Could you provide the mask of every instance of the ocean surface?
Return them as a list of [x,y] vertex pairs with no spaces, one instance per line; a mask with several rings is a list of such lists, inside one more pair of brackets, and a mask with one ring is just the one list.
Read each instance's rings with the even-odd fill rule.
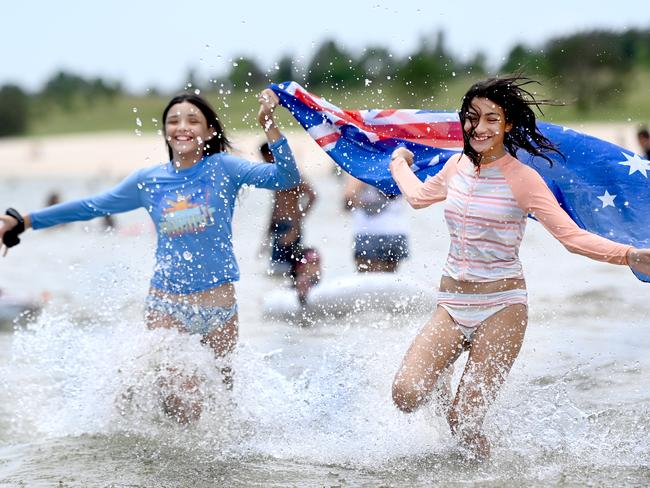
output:
[[[235,244],[242,276],[238,286],[241,337],[234,359],[235,387],[230,393],[218,382],[217,363],[196,338],[171,331],[146,330],[141,317],[152,267],[155,237],[144,210],[117,216],[117,231],[105,232],[99,221],[71,224],[58,229],[25,233],[23,243],[0,261],[0,288],[18,295],[50,298],[39,316],[0,326],[0,486],[117,487],[271,487],[586,486],[649,486],[650,474],[650,285],[639,282],[627,268],[599,263],[569,253],[537,223],[530,220],[521,251],[530,296],[530,318],[524,346],[497,401],[486,418],[485,430],[492,443],[492,458],[482,463],[470,461],[451,437],[447,426],[432,404],[411,415],[402,414],[391,404],[391,381],[411,340],[428,317],[420,314],[357,313],[343,318],[321,320],[309,327],[263,319],[263,296],[285,284],[268,276],[260,244],[270,211],[271,193],[247,188],[240,197],[234,224]],[[312,180],[320,199],[306,221],[305,243],[318,247],[323,257],[324,282],[353,273],[350,215],[342,210],[343,179],[327,173]],[[416,211],[404,207],[404,217],[410,224],[411,258],[398,270],[401,278],[437,285],[449,242],[440,207]],[[202,378],[204,413],[197,422],[182,427],[160,410],[160,367],[166,363]],[[24,211],[41,207],[48,192],[56,189],[64,199],[90,194],[114,184],[113,180],[16,179],[0,181],[0,208],[12,205]],[[453,381],[458,382],[464,355],[457,366]]]

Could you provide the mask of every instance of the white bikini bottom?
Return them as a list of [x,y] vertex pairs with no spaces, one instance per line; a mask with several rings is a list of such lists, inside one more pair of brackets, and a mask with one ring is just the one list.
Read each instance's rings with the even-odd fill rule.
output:
[[445,309],[463,333],[467,341],[471,342],[472,335],[479,325],[492,316],[506,307],[517,304],[527,305],[527,292],[524,288],[499,292],[483,294],[468,294],[439,292],[437,296],[437,304]]

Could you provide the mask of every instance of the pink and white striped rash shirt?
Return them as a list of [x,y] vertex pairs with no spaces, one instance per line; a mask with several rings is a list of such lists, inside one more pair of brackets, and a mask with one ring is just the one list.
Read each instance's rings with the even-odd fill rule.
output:
[[632,247],[614,242],[579,228],[561,207],[539,174],[507,153],[494,162],[482,165],[479,172],[466,155],[451,157],[440,172],[423,183],[417,178],[403,158],[397,158],[391,163],[390,170],[404,197],[415,208],[421,208],[445,200],[445,217],[451,237],[448,259],[443,269],[443,274],[460,281],[486,282],[507,278],[523,278],[523,270],[518,254],[528,215],[532,215],[570,251],[601,261],[617,264],[627,264],[626,253]]

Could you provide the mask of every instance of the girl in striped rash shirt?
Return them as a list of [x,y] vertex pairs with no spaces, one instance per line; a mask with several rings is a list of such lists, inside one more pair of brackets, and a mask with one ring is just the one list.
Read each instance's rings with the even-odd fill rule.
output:
[[[537,128],[532,106],[541,104],[524,87],[532,81],[519,77],[490,79],[473,85],[464,97],[460,115],[464,138],[463,153],[449,159],[441,171],[423,183],[410,170],[414,155],[405,148],[395,149],[390,167],[392,175],[409,204],[415,208],[423,208],[445,200],[445,217],[451,236],[450,250],[440,283],[437,308],[429,322],[421,329],[408,350],[393,383],[393,400],[402,411],[411,412],[425,402],[436,386],[449,397],[448,420],[453,434],[478,457],[488,457],[490,445],[481,428],[487,409],[495,397],[520,350],[527,323],[527,299],[526,286],[518,253],[528,214],[532,215],[570,251],[598,260],[631,267],[644,274],[650,274],[650,249],[640,250],[608,240],[579,228],[563,210],[538,173],[515,158],[518,148],[551,161],[548,152],[561,153]],[[452,365],[464,349],[469,349],[469,358],[453,401],[448,386]]]

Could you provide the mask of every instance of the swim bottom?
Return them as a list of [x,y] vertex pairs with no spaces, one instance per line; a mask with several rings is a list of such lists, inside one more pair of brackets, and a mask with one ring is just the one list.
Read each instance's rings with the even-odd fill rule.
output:
[[354,257],[357,259],[363,259],[384,261],[391,262],[398,262],[408,257],[409,253],[409,249],[407,237],[403,235],[378,235],[356,234],[354,244]]
[[184,303],[170,300],[166,298],[151,294],[147,297],[146,304],[146,314],[158,313],[170,316],[181,324],[185,331],[191,334],[199,334],[204,336],[215,330],[220,328],[236,315],[237,311],[237,305],[236,303],[229,307],[212,307],[201,305]]
[[282,220],[273,224],[271,237],[272,241],[270,267],[271,274],[285,274],[293,276],[295,264],[299,258],[302,249],[300,236],[294,241],[287,245],[282,245],[281,242],[286,234],[290,232],[293,228],[294,224],[290,221]]
[[473,334],[480,324],[492,316],[506,307],[517,304],[527,305],[527,292],[524,288],[499,292],[483,294],[468,294],[439,292],[437,298],[437,304],[445,309],[463,333],[467,341],[470,342]]

